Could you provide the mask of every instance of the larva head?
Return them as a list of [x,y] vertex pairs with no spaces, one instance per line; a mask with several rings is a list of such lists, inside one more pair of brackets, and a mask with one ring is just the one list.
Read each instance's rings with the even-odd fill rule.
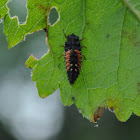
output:
[[74,42],[79,41],[79,37],[75,35],[72,33],[71,35],[67,36],[67,40],[70,41],[76,41]]

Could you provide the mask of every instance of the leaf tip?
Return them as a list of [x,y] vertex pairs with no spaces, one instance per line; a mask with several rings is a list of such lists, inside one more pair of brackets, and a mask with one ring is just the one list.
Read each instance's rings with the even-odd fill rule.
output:
[[30,56],[25,63],[25,66],[32,69],[37,63],[37,59],[31,54]]
[[91,120],[93,123],[97,122],[97,121],[102,115],[104,113],[105,107],[98,107],[98,108],[93,115]]
[[47,97],[48,96],[43,95],[38,95],[43,99]]
[[15,46],[9,44],[8,49],[9,50],[13,47]]

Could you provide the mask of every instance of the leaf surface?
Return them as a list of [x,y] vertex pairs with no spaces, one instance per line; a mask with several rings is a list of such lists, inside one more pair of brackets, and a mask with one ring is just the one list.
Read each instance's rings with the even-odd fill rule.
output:
[[4,17],[8,12],[8,10],[9,10],[7,6],[8,0],[1,0],[0,5],[0,19]]
[[[139,116],[140,116],[140,46],[140,21],[138,17],[140,10],[140,2],[136,0],[137,6],[131,0],[127,1],[117,0],[108,0],[104,1],[94,0],[94,2],[90,0],[52,0],[50,3],[50,0],[27,0],[28,16],[25,24],[19,24],[17,17],[12,18],[7,14],[4,21],[5,30],[4,31],[7,36],[10,48],[18,43],[28,34],[46,27],[46,15],[47,7],[51,8],[54,7],[57,9],[59,15],[59,19],[55,25],[51,26],[48,25],[48,36],[47,41],[50,49],[42,58],[38,60],[34,57],[30,56],[26,63],[27,67],[33,68],[32,80],[36,82],[39,94],[43,98],[44,98],[51,94],[58,88],[60,88],[60,94],[63,104],[68,106],[74,103],[83,115],[88,119],[93,122],[97,121],[104,111],[105,107],[107,106],[111,109],[113,109],[117,117],[120,121],[126,121],[131,116],[132,112]],[[63,33],[63,28],[68,36],[73,33],[84,39],[82,42],[82,46],[86,46],[86,48],[82,48],[82,53],[86,58],[82,63],[82,69],[79,76],[74,84],[70,85],[66,74],[64,58],[57,59],[64,53],[64,48],[59,46],[64,44],[66,40]],[[134,8],[138,16],[130,9]],[[126,6],[125,2],[129,2],[130,6]]]
[[20,41],[25,40],[25,36],[28,34],[30,34],[46,27],[46,18],[47,14],[46,11],[50,1],[42,0],[28,0],[27,3],[27,13],[26,22],[22,24],[19,23],[18,18],[17,16],[14,17],[10,17],[9,14],[6,14],[4,21],[4,33],[6,34],[9,45],[9,49],[19,43]]

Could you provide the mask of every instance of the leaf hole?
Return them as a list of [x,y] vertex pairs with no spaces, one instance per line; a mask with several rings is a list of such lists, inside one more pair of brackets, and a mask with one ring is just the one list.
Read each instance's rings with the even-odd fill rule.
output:
[[26,20],[27,15],[26,0],[18,1],[20,0],[12,0],[14,1],[9,1],[8,6],[8,7],[10,10],[9,11],[10,17],[14,17],[16,15],[17,16],[19,21],[21,22],[19,23],[24,23]]
[[0,19],[0,23],[3,23],[3,21],[4,20]]
[[48,24],[52,26],[58,22],[59,20],[59,14],[56,8],[54,7],[52,8],[51,9],[48,16]]

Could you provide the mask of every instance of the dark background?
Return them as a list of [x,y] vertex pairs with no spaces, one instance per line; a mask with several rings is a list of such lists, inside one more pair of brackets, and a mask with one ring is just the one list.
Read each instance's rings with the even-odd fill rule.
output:
[[[74,104],[69,107],[64,107],[61,102],[58,90],[47,98],[41,99],[38,95],[37,90],[35,84],[31,79],[31,71],[25,67],[25,62],[31,53],[39,59],[48,49],[45,42],[45,37],[46,35],[44,31],[39,31],[33,34],[26,36],[26,41],[20,43],[13,48],[8,51],[8,45],[6,37],[3,33],[3,24],[0,24],[0,140],[93,140],[99,140],[103,139],[116,140],[123,139],[132,140],[132,139],[136,140],[140,139],[140,118],[134,115],[125,123],[119,122],[114,114],[107,109],[106,110],[100,120],[95,124],[91,123],[80,114]],[[27,12],[25,7],[26,3],[26,0],[12,0],[8,5],[10,12],[11,16],[17,15],[19,18],[19,20],[22,24],[26,19]],[[52,21],[56,16],[52,14]]]

